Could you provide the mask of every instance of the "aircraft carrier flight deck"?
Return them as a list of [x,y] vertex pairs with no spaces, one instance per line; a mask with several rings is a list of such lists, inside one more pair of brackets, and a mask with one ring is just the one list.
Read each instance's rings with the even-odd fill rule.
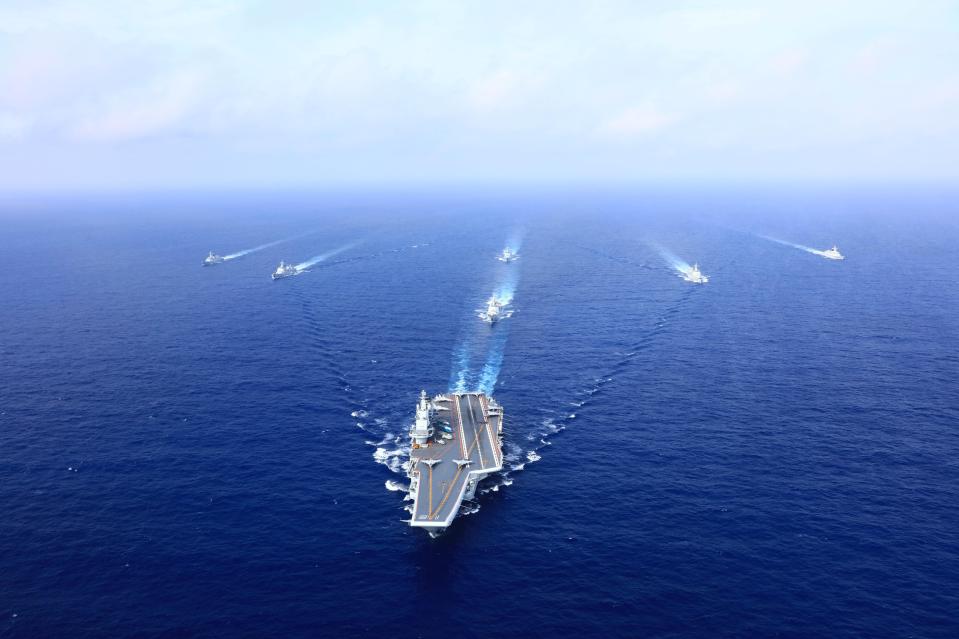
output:
[[502,442],[503,410],[496,401],[482,393],[450,393],[429,398],[423,390],[418,404],[415,421],[411,429],[410,494],[414,501],[411,526],[426,528],[433,535],[447,528],[458,513],[462,500],[473,498],[478,483],[490,474],[502,470]]

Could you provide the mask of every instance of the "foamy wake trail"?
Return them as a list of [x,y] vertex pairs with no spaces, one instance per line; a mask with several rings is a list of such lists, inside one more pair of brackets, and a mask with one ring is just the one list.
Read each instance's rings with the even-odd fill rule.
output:
[[246,249],[225,256],[222,258],[226,261],[234,259],[275,246],[306,235],[307,234],[301,234],[260,245],[252,248]]
[[685,275],[692,269],[691,265],[686,262],[664,247],[658,245],[654,245],[656,249],[667,263],[671,267],[681,275]]
[[493,296],[501,305],[505,306],[511,304],[514,298],[516,286],[515,276],[511,274],[494,292]]
[[387,441],[379,442],[384,445],[377,446],[373,455],[375,461],[384,465],[392,471],[397,474],[405,475],[408,465],[409,450],[400,443],[399,438],[391,438]]
[[758,235],[763,239],[794,248],[813,254],[823,256],[825,251],[823,251],[803,245],[794,243],[764,235]]
[[[454,350],[449,389],[454,392],[465,392],[473,390],[492,395],[502,364],[508,333],[507,327],[501,322],[513,316],[513,309],[508,308],[514,298],[518,280],[518,270],[512,268],[504,274],[501,282],[496,285],[492,295],[502,306],[499,323],[477,332],[477,324],[471,324],[467,330],[467,335]],[[477,371],[472,368],[474,360],[483,362],[482,368]],[[477,309],[478,317],[482,319],[486,317],[485,308]]]
[[385,466],[394,473],[405,476],[409,461],[409,442],[402,434],[395,434],[389,431],[389,420],[382,418],[373,418],[371,425],[369,412],[361,409],[352,412],[351,416],[357,420],[355,423],[358,428],[378,439],[368,439],[365,443],[375,449],[373,455],[375,461]]
[[409,490],[409,486],[401,482],[394,480],[386,480],[385,485],[386,489],[390,491],[395,492],[399,491],[406,492]]
[[479,376],[478,389],[479,391],[488,395],[492,395],[502,367],[508,333],[505,326],[500,326],[497,334],[492,337],[490,341],[490,345],[486,360]]
[[374,448],[373,457],[375,462],[382,465],[399,478],[394,477],[385,480],[385,487],[388,491],[402,493],[404,500],[411,500],[407,478],[410,465],[410,444],[405,432],[394,433],[387,418],[371,416],[366,409],[359,408],[350,414],[356,420],[355,425],[371,437],[364,442]]
[[507,245],[513,253],[518,253],[522,247],[525,236],[525,230],[521,229],[517,229],[511,233],[507,241]]
[[501,368],[503,357],[502,351],[497,352],[491,352],[485,364],[480,377],[479,387],[479,391],[488,395],[492,395]]
[[500,487],[508,487],[515,482],[508,472],[503,472],[488,479],[479,485],[479,494],[484,495],[493,492],[499,492]]
[[296,271],[303,271],[317,264],[346,251],[358,245],[361,241],[354,241],[335,249],[313,257],[306,261],[300,263],[295,266]]
[[454,363],[449,386],[450,390],[457,392],[465,392],[469,384],[470,354],[470,344],[468,340],[460,344],[454,352]]
[[[492,395],[500,374],[509,333],[508,324],[504,325],[501,320],[486,336],[486,342],[487,350],[482,369],[476,374],[471,375],[470,379],[473,383],[473,389],[488,395]],[[515,285],[509,285],[498,290],[497,295],[504,305],[509,303],[512,299]],[[512,314],[511,309],[503,312],[502,319],[508,319]]]

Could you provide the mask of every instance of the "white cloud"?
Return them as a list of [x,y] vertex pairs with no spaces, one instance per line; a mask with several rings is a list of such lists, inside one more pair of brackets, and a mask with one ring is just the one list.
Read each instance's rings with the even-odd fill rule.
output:
[[794,74],[806,66],[809,58],[809,54],[806,50],[799,48],[795,48],[780,52],[771,59],[770,64],[771,69],[778,75],[787,76]]
[[851,63],[852,69],[857,72],[865,74],[869,74],[877,72],[887,61],[890,56],[894,55],[897,44],[888,38],[882,38],[868,43],[860,47],[853,56]]
[[8,112],[0,112],[0,140],[17,140],[26,136],[31,127],[31,122],[28,117]]
[[191,73],[183,73],[159,79],[146,86],[112,95],[97,101],[73,128],[76,137],[86,140],[117,141],[141,138],[170,132],[185,121],[186,117],[198,102],[200,96],[201,80],[198,75]]
[[654,133],[670,126],[679,119],[678,115],[666,112],[652,105],[646,105],[627,109],[602,123],[599,131],[609,137],[632,137]]
[[469,102],[476,109],[482,111],[490,111],[500,109],[516,103],[523,88],[522,80],[517,73],[509,70],[500,70],[481,79],[472,86],[469,96]]
[[388,148],[427,175],[461,165],[464,175],[487,166],[575,174],[580,157],[621,166],[649,161],[648,145],[610,144],[614,140],[657,139],[677,158],[655,165],[663,170],[696,168],[706,174],[732,164],[701,152],[719,146],[735,148],[741,170],[776,168],[773,154],[800,144],[810,158],[841,158],[852,168],[866,147],[896,149],[888,158],[925,154],[955,173],[954,144],[941,132],[956,131],[955,67],[959,43],[950,30],[955,9],[937,0],[911,5],[891,0],[792,3],[734,0],[718,3],[646,3],[624,0],[442,2],[438,0],[411,0],[405,3],[318,3],[293,0],[148,0],[126,4],[108,0],[1,0],[0,5],[0,137],[37,140],[36,153],[90,152],[100,143],[110,152],[128,141],[175,141],[191,155],[224,158],[238,148],[277,159],[266,169],[281,174],[329,157],[360,172],[384,163]]

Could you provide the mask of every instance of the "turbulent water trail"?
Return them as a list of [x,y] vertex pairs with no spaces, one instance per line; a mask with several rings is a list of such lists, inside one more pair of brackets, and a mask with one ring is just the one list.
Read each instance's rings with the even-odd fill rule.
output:
[[[500,306],[499,319],[495,322],[481,321],[488,319],[485,308],[477,309],[475,316],[468,319],[464,329],[464,334],[453,351],[449,389],[454,392],[479,391],[488,394],[492,394],[499,376],[509,332],[507,320],[512,317],[514,311],[511,307],[514,299],[519,278],[518,263],[500,264],[491,298]],[[510,248],[521,246],[522,241],[521,235],[511,239]],[[474,369],[474,363],[482,362],[482,368]]]
[[297,272],[302,272],[319,263],[327,260],[356,246],[360,243],[360,240],[356,240],[348,243],[335,249],[313,257],[294,266]]
[[655,244],[651,244],[671,268],[675,270],[679,275],[685,276],[692,270],[692,266],[661,245]]
[[513,265],[503,277],[501,282],[495,289],[493,296],[501,305],[506,306],[512,303],[518,282],[518,276],[517,265]]
[[285,238],[256,246],[223,256],[223,261],[228,261],[275,246],[300,238],[316,233],[317,229],[309,231]]
[[469,375],[472,346],[469,336],[461,341],[454,350],[452,371],[449,385],[449,389],[455,392],[465,392],[470,383]]
[[475,389],[488,395],[492,395],[502,366],[508,334],[508,326],[499,326],[497,331],[490,337],[487,357],[481,370],[479,376]]
[[256,252],[263,250],[267,248],[281,244],[295,238],[286,238],[280,240],[274,241],[251,248],[242,250],[228,255],[223,256],[224,261],[228,261]]
[[345,252],[350,249],[362,244],[365,240],[356,240],[338,248],[296,265],[298,273],[308,272],[312,267],[321,264],[326,267],[354,262],[370,260],[389,254],[396,254],[431,246],[429,242],[420,243],[382,250],[372,253],[357,255],[350,257],[333,260],[332,258]]
[[824,256],[826,255],[825,251],[820,250],[803,245],[779,239],[765,235],[757,235],[761,238],[776,243],[801,250],[815,255]]
[[513,231],[507,241],[506,247],[508,247],[514,254],[518,254],[522,247],[525,236],[525,230],[521,229]]

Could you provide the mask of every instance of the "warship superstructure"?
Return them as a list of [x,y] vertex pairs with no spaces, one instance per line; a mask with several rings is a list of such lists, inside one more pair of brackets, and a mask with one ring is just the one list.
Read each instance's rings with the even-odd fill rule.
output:
[[501,311],[504,305],[492,295],[487,302],[486,310],[481,314],[481,318],[488,323],[493,324],[499,320],[501,316]]
[[515,260],[519,257],[510,247],[506,247],[497,259],[505,263],[509,263]]
[[413,501],[411,526],[425,529],[434,537],[449,526],[458,513],[463,500],[473,498],[479,482],[491,474],[503,469],[502,441],[503,425],[503,409],[493,398],[478,392],[454,392],[429,398],[424,390],[420,394],[415,420],[410,431],[411,451],[408,475],[410,479],[410,496]]
[[297,275],[300,271],[293,265],[281,261],[278,267],[271,276],[273,280],[276,280]]
[[203,266],[210,266],[224,262],[225,258],[210,251],[207,257],[203,261]]
[[700,271],[697,263],[693,265],[690,269],[683,274],[683,279],[688,282],[700,284],[708,283],[709,278]]
[[844,256],[840,252],[835,244],[833,247],[827,250],[821,252],[822,256],[828,259],[837,260],[845,260]]

